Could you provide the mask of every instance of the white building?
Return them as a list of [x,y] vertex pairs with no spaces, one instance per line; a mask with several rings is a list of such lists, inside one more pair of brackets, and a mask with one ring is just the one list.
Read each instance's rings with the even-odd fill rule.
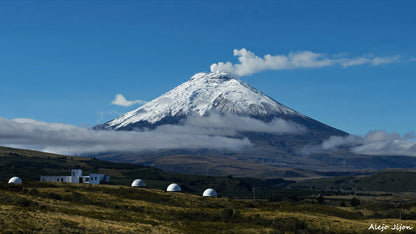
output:
[[71,175],[69,176],[41,176],[40,181],[43,182],[60,182],[79,183],[100,184],[103,182],[109,182],[109,176],[105,176],[104,174],[90,174],[87,176],[83,176],[82,174],[82,170],[80,169],[72,169],[71,171]]
[[103,182],[109,182],[109,176],[105,176],[104,174],[88,174],[90,175],[85,177],[89,177],[89,183],[92,184],[101,184]]

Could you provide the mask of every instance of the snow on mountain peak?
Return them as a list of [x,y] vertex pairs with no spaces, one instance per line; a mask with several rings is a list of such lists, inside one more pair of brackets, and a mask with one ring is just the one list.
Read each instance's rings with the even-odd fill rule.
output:
[[233,113],[238,115],[254,117],[260,118],[268,116],[277,116],[296,115],[303,116],[303,115],[275,101],[230,73],[222,72],[213,72],[209,73],[196,73],[191,79],[171,90],[159,97],[145,104],[137,109],[127,113],[105,124],[114,129],[119,129],[138,122],[143,121],[153,124],[167,117],[180,118],[196,114],[200,116],[206,116],[212,111],[223,113]]
[[202,79],[207,80],[212,79],[227,80],[234,79],[238,79],[236,76],[230,73],[226,72],[218,71],[214,71],[216,72],[204,73],[197,73],[193,76],[192,76],[190,80],[195,80]]

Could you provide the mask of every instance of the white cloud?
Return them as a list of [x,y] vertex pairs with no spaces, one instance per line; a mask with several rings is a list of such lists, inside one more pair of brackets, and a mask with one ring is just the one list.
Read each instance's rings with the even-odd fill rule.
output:
[[345,137],[333,136],[326,140],[319,146],[305,147],[304,153],[318,152],[336,149],[340,147],[348,147],[352,153],[371,155],[383,155],[394,156],[398,155],[409,156],[416,156],[416,137],[414,132],[410,132],[402,136],[397,133],[388,133],[385,131],[378,130],[368,132],[364,137],[351,135]]
[[231,73],[240,76],[245,76],[264,71],[271,70],[297,69],[300,68],[313,68],[326,67],[336,65],[341,65],[345,68],[347,67],[365,64],[370,64],[376,66],[382,64],[398,62],[400,56],[381,57],[367,56],[352,58],[336,56],[329,56],[325,54],[306,51],[291,52],[287,55],[272,55],[268,54],[263,57],[259,57],[252,52],[243,48],[239,50],[235,49],[233,51],[234,56],[238,57],[239,63],[234,65],[230,62],[220,62],[212,64],[210,68],[212,73],[222,71]]
[[390,134],[384,131],[371,131],[367,133],[363,139],[363,144],[353,147],[352,151],[356,153],[374,155],[399,155],[416,156],[416,140],[414,132],[410,132],[402,136],[397,133],[392,133]]
[[385,64],[392,63],[399,61],[400,57],[401,56],[395,55],[397,56],[381,57],[374,57],[371,62],[372,65],[376,66],[381,64]]
[[200,117],[199,115],[195,115],[188,118],[184,121],[182,125],[164,125],[160,126],[155,130],[170,134],[201,134],[211,136],[215,136],[234,137],[241,138],[241,132],[262,132],[271,133],[279,135],[290,134],[302,134],[306,133],[306,128],[293,122],[280,119],[275,119],[267,123],[259,120],[247,117],[243,117],[232,114],[221,115],[212,112],[209,116]]
[[323,142],[321,145],[324,150],[329,150],[340,147],[341,146],[354,146],[362,143],[362,138],[353,135],[349,135],[344,137],[338,136],[333,136]]
[[368,57],[358,57],[350,59],[351,58],[341,58],[340,60],[343,67],[346,68],[352,66],[367,64],[372,64],[370,65],[377,66],[383,64],[393,63],[399,61],[400,57],[400,56],[379,57],[366,56]]
[[185,121],[183,126],[191,128],[200,132],[211,135],[213,134],[218,135],[238,135],[239,132],[261,132],[277,134],[281,135],[284,134],[302,134],[307,132],[305,127],[290,121],[285,120],[276,118],[269,122],[264,122],[260,120],[247,117],[239,116],[235,114],[228,113],[226,114],[222,114],[211,112],[209,116],[205,116],[201,117],[196,115],[190,117]]
[[137,104],[144,104],[147,102],[145,101],[139,100],[135,100],[131,101],[126,99],[122,94],[117,94],[112,102],[112,104],[120,106],[124,106],[126,107]]
[[102,122],[104,118],[104,114],[106,113],[103,112],[98,112],[96,113],[100,116],[99,117],[97,120],[97,124]]
[[[292,122],[280,119],[276,119],[268,123],[246,117],[237,116],[232,114],[223,116],[218,114],[213,114],[205,117],[193,116],[184,121],[182,125],[162,125],[154,130],[133,132],[121,131],[97,131],[66,124],[56,123],[48,123],[31,119],[17,119],[11,120],[0,117],[0,145],[33,149],[56,153],[71,154],[96,153],[116,151],[123,152],[139,152],[175,149],[206,149],[239,151],[253,146],[249,139],[241,136],[239,132],[266,132],[276,134],[302,134],[306,132],[306,128]],[[371,155],[394,155],[416,156],[416,132],[410,132],[404,135],[382,131],[371,131],[363,137],[351,135],[343,137],[339,136],[333,136],[326,140],[321,145],[313,146],[306,146],[302,151],[306,154],[329,151],[342,147],[347,148],[353,153]]]
[[356,58],[348,59],[344,58],[341,64],[345,68],[352,66],[361,65],[372,62],[370,61],[372,60],[366,57],[358,57]]
[[155,151],[163,149],[223,149],[237,151],[252,145],[247,138],[235,138],[218,135],[208,135],[199,133],[196,131],[180,132],[168,131],[162,128],[151,131],[134,132],[118,131],[98,131],[85,129],[71,125],[56,123],[49,123],[38,121],[31,119],[17,119],[11,120],[0,117],[0,145],[19,147],[46,151],[49,152],[71,154],[94,153],[114,151],[127,152],[132,152]]
[[125,131],[96,131],[65,124],[55,123],[48,123],[31,119],[17,119],[11,120],[0,117],[0,145],[33,149],[56,153],[73,154],[108,152],[114,151],[125,152],[133,152],[156,151],[166,149],[202,149],[225,150],[239,151],[253,145],[248,139],[239,135],[240,131],[264,131],[279,134],[299,134],[304,133],[305,128],[294,123],[283,120],[276,119],[267,124],[258,120],[253,119],[246,117],[240,117],[232,115],[220,116],[218,113],[208,117],[201,117],[193,116],[189,118],[181,125],[162,125],[154,130],[148,131],[129,132]]

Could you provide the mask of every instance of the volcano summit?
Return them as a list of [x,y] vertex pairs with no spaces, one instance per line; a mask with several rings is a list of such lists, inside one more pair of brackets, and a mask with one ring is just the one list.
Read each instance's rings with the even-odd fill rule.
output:
[[334,135],[346,135],[346,133],[318,122],[274,100],[233,75],[228,73],[218,72],[212,72],[210,73],[197,73],[188,81],[178,86],[170,91],[138,108],[102,125],[96,126],[95,129],[131,130],[136,130],[145,128],[152,129],[165,124],[179,124],[185,119],[190,116],[207,116],[211,113],[228,114],[233,114],[238,116],[254,118],[268,123],[274,119],[283,119],[289,121],[308,127],[310,131],[321,132],[318,134],[326,137]]
[[348,134],[304,115],[278,102],[231,74],[222,72],[197,73],[189,80],[157,98],[140,107],[104,124],[94,127],[95,130],[136,131],[148,131],[169,126],[178,128],[191,125],[203,126],[202,130],[211,135],[219,134],[227,137],[248,140],[252,147],[234,151],[217,149],[197,149],[165,150],[142,152],[119,153],[115,152],[99,155],[102,159],[138,163],[155,166],[167,170],[196,174],[253,176],[264,177],[272,177],[292,175],[296,177],[310,173],[310,170],[351,170],[372,168],[376,169],[388,167],[394,160],[395,167],[406,167],[409,160],[398,157],[392,159],[387,157],[359,155],[350,153],[348,149],[339,149],[331,151],[304,155],[305,148],[315,145],[319,145],[325,140],[333,136],[348,136]]

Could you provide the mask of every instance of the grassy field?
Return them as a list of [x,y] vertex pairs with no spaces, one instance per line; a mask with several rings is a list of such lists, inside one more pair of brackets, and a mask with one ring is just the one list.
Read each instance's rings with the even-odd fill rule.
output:
[[342,176],[313,180],[309,180],[290,185],[291,187],[296,188],[326,190],[343,190],[366,191],[402,192],[416,192],[416,171],[415,169],[385,169],[371,175],[361,176]]
[[[77,168],[82,169],[85,176],[91,173],[102,173],[110,176],[110,184],[117,185],[130,185],[133,180],[139,178],[144,180],[149,188],[158,189],[165,189],[171,183],[178,183],[184,192],[199,195],[208,187],[212,187],[223,196],[243,198],[246,197],[252,197],[252,189],[256,187],[258,198],[265,198],[282,189],[292,182],[281,179],[274,179],[266,180],[251,178],[237,178],[232,176],[222,177],[195,175],[189,175],[164,171],[155,168],[139,165],[116,163],[90,158],[59,155],[35,151],[0,147],[0,181],[7,181],[13,176],[18,176],[25,181],[39,181],[41,176],[55,175],[60,176],[69,175],[71,170]],[[281,194],[288,196],[287,192]]]
[[[382,208],[383,203],[374,200],[373,206],[358,205],[354,207],[347,203],[342,207],[335,198],[324,198],[324,204],[318,204],[312,200],[272,202],[259,200],[255,201],[224,198],[209,198],[183,193],[170,193],[155,189],[134,188],[126,186],[31,182],[27,182],[21,185],[11,185],[3,183],[0,186],[0,231],[5,232],[43,232],[48,233],[71,232],[94,232],[135,233],[139,232],[172,233],[358,233],[367,232],[372,223],[389,225],[400,224],[407,226],[416,227],[416,223],[414,219],[403,220],[403,214],[416,211],[412,202],[407,203],[407,207],[402,207],[402,220],[383,217],[377,218],[375,213],[386,208]],[[395,233],[391,229],[386,233]],[[408,230],[400,233],[410,233]],[[342,201],[349,201],[348,197]]]
[[[92,158],[75,157],[51,154],[34,151],[0,147],[0,233],[36,232],[47,233],[92,232],[135,233],[139,232],[172,233],[364,233],[379,233],[380,230],[367,230],[372,225],[379,228],[389,226],[383,233],[398,233],[391,229],[394,225],[416,227],[416,199],[415,172],[410,170],[385,170],[369,176],[347,176],[298,182],[279,179],[267,179],[202,176],[165,172],[159,169],[137,165],[112,163]],[[101,185],[58,183],[43,183],[38,181],[41,175],[68,175],[73,168],[84,169],[84,174],[93,173],[103,173],[110,176],[111,184]],[[175,182],[181,185],[183,193],[165,193],[166,185]],[[208,186],[213,188],[219,193],[219,198],[204,198],[200,196]],[[146,181],[148,188],[130,188],[130,182],[138,177]],[[24,180],[23,185],[8,185],[7,180],[13,176],[18,176]],[[403,230],[399,233],[413,233],[414,230]],[[253,202],[253,188],[257,199]]]

